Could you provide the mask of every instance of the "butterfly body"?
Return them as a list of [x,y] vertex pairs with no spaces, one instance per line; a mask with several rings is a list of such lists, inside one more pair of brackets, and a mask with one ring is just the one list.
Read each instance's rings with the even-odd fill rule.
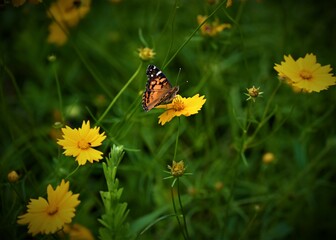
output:
[[149,111],[156,106],[161,104],[170,102],[175,96],[179,90],[178,86],[173,87],[167,78],[160,69],[153,65],[149,65],[146,72],[148,79],[145,92],[143,94],[142,102],[142,106],[145,111]]

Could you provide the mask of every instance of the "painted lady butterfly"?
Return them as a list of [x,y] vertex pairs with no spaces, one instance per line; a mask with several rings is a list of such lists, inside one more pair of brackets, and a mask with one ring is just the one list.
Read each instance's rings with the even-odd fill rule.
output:
[[145,92],[143,93],[142,102],[142,106],[145,111],[148,111],[157,106],[161,104],[170,102],[175,96],[179,90],[178,86],[173,87],[166,77],[159,68],[153,65],[149,65],[146,72],[148,79]]

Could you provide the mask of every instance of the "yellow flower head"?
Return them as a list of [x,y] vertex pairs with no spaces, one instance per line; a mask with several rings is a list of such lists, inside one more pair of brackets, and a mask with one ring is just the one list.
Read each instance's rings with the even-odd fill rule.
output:
[[196,94],[195,96],[187,98],[182,97],[178,95],[173,99],[172,103],[157,106],[156,108],[163,108],[167,110],[159,116],[159,124],[163,125],[167,122],[172,121],[170,120],[176,116],[182,116],[180,115],[189,116],[195,114],[199,113],[198,112],[202,107],[206,101],[203,96],[199,96],[199,94]]
[[[227,29],[231,28],[231,24],[226,23],[220,24],[218,19],[217,19],[211,23],[205,23],[201,26],[200,30],[202,35],[207,36],[213,37],[217,35],[225,29]],[[206,16],[199,15],[198,14],[197,19],[198,24],[202,24],[205,20],[208,17]]]
[[304,58],[300,58],[296,61],[289,55],[284,57],[285,61],[282,61],[280,65],[276,63],[274,69],[278,72],[278,76],[286,80],[286,82],[294,88],[300,89],[305,92],[319,92],[322,90],[326,90],[330,85],[335,85],[336,81],[336,77],[334,77],[332,73],[328,73],[333,70],[330,65],[322,66],[316,62],[316,56],[313,54],[306,54]]
[[104,132],[100,134],[99,133],[100,128],[98,127],[90,128],[90,122],[85,123],[83,120],[82,128],[76,129],[72,129],[69,127],[62,128],[63,135],[63,139],[59,139],[57,143],[65,149],[64,154],[67,156],[71,156],[75,157],[79,165],[84,165],[88,161],[92,163],[94,161],[98,161],[103,158],[102,155],[103,153],[93,148],[101,145],[106,136]]
[[262,157],[262,161],[264,164],[268,164],[274,161],[275,160],[275,156],[274,154],[270,152],[266,152]]
[[47,188],[48,201],[44,198],[40,197],[37,199],[31,199],[27,207],[28,208],[27,213],[22,215],[18,217],[18,223],[24,225],[28,224],[28,233],[32,234],[33,236],[40,233],[43,234],[50,234],[54,233],[59,230],[63,227],[65,223],[70,223],[75,215],[75,207],[81,202],[78,200],[79,194],[73,194],[69,189],[69,183],[62,180],[61,184],[54,190],[50,184]]
[[260,91],[260,87],[257,88],[254,86],[250,88],[245,89],[247,90],[247,93],[244,94],[249,97],[246,99],[247,101],[252,100],[254,103],[257,97],[262,97],[261,95],[264,93]]
[[9,172],[7,176],[8,180],[10,183],[14,183],[18,181],[20,177],[17,172],[13,170],[14,171]]
[[75,224],[71,225],[72,224],[66,224],[64,227],[62,232],[59,232],[61,239],[78,240],[94,240],[94,238],[90,230],[83,226],[79,224]]
[[226,4],[226,8],[228,8],[232,6],[232,0],[227,0]]
[[67,34],[68,28],[76,26],[80,20],[89,12],[90,8],[91,0],[79,0],[75,1],[63,0],[59,0],[56,2],[52,3],[48,12],[48,15],[55,20],[49,26],[49,35],[47,40],[49,43],[53,43],[59,45],[63,45],[67,40]]
[[155,53],[153,49],[146,47],[144,48],[140,48],[138,49],[139,53],[140,60],[141,59],[145,61],[147,61],[153,59],[156,53]]
[[167,165],[169,166],[168,167],[171,171],[171,175],[174,177],[179,177],[183,175],[185,171],[185,166],[183,160],[179,162],[177,162],[173,161],[172,166]]

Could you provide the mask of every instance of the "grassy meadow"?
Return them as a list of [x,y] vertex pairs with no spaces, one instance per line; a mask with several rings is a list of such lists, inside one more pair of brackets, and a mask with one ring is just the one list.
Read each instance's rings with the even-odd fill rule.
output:
[[[231,1],[211,0],[188,1],[184,0],[138,1],[134,0],[72,1],[52,1],[4,1],[0,10],[1,27],[0,62],[1,151],[0,170],[1,184],[0,232],[3,239],[199,239],[235,240],[240,239],[336,239],[336,184],[336,87],[331,85],[317,91],[317,84],[311,88],[301,87],[310,80],[314,83],[329,77],[325,74],[306,75],[300,72],[302,83],[275,69],[290,55],[299,65],[308,54],[314,54],[320,67],[328,65],[334,75],[336,66],[336,3],[332,1],[315,1],[235,0]],[[184,99],[198,95],[206,100],[193,114],[185,113],[159,125],[160,114],[177,114],[175,98],[169,107],[143,110],[142,100],[148,79],[146,75],[147,67],[152,64],[161,70],[173,86],[178,86],[184,108],[195,106]],[[81,130],[86,123],[90,124],[92,142]],[[25,214],[30,217],[25,224],[18,220]],[[67,144],[73,144],[69,152],[77,150],[69,154],[64,151]],[[67,140],[69,135],[78,137],[78,142]],[[147,90],[150,97],[157,93]],[[78,155],[85,156],[80,162]],[[300,71],[292,67],[291,72]]]

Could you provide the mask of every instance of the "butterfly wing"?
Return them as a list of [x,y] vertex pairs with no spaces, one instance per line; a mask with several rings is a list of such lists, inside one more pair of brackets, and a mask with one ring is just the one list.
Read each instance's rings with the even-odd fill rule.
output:
[[179,89],[176,85],[176,87],[172,87],[171,83],[169,82],[167,78],[162,72],[162,71],[155,66],[153,65],[149,65],[146,72],[148,79],[147,83],[146,84],[146,89],[143,95],[142,104],[143,108],[146,112],[150,110],[156,106],[162,104],[160,103],[168,102],[174,98]]

